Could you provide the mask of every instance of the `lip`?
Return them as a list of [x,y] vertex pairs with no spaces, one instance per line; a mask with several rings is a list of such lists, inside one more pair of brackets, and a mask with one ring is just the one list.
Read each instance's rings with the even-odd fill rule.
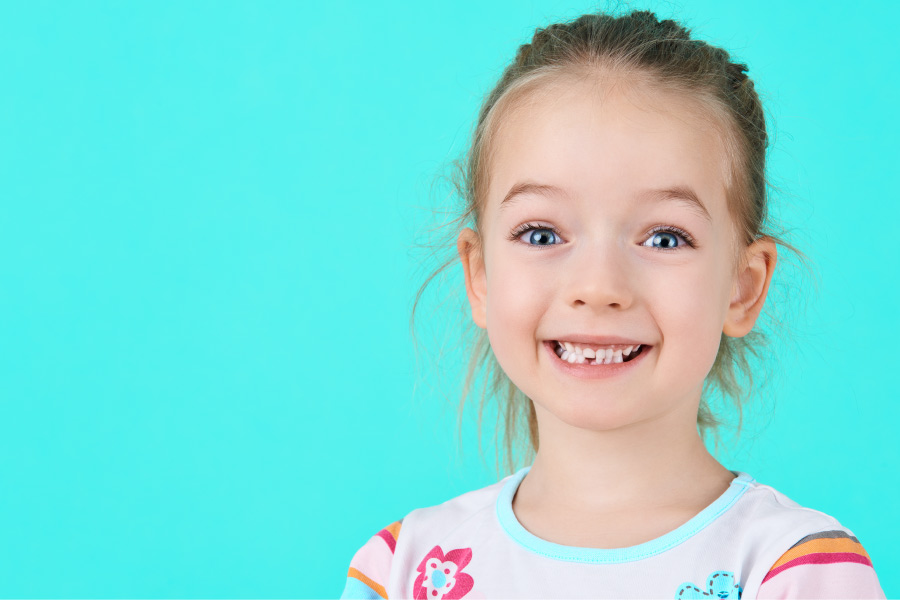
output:
[[588,336],[581,334],[574,334],[570,335],[562,335],[544,343],[559,341],[566,341],[579,344],[600,346],[613,345],[649,345],[644,342],[628,338],[613,336]]
[[[604,379],[623,375],[638,367],[648,355],[653,351],[654,347],[646,345],[638,356],[627,362],[596,365],[572,363],[562,360],[556,353],[555,348],[556,340],[546,340],[543,345],[549,356],[551,363],[564,374],[580,379]],[[591,341],[577,343],[594,343],[600,345],[607,345],[623,343],[630,344],[630,339],[624,342],[612,341],[597,342],[593,340],[620,340],[625,339],[612,337],[598,338],[586,338],[582,335],[579,340],[587,339]],[[568,338],[559,338],[565,341],[572,341],[576,343],[576,339]]]

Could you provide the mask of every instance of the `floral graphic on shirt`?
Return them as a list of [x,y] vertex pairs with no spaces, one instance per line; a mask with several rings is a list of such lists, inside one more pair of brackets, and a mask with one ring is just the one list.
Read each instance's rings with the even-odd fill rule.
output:
[[439,600],[443,599],[450,600],[460,599],[472,589],[474,582],[473,578],[468,574],[463,572],[464,567],[469,563],[472,557],[472,548],[453,549],[444,554],[440,546],[435,546],[423,559],[417,567],[418,574],[413,587],[415,600]]
[[742,589],[734,580],[733,573],[724,571],[717,571],[710,574],[707,578],[707,591],[704,591],[694,584],[689,582],[682,584],[674,597],[677,600],[681,600],[685,599],[690,600],[720,599],[737,600],[741,598]]

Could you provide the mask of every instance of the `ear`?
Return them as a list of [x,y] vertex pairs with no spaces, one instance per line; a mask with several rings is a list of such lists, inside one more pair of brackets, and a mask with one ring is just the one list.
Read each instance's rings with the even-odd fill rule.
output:
[[736,276],[726,320],[722,332],[731,337],[743,337],[751,331],[760,314],[764,304],[777,260],[777,246],[771,238],[765,237],[755,241],[744,250],[744,260]]
[[481,243],[477,234],[471,228],[463,228],[458,237],[457,247],[464,272],[466,291],[471,308],[472,318],[476,325],[482,329],[486,328],[487,287],[484,261]]

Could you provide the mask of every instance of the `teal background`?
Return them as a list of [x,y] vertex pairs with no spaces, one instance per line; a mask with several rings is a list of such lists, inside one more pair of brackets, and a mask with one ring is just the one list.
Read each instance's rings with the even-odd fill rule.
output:
[[[422,279],[420,241],[446,191],[435,179],[464,148],[480,99],[534,27],[594,9],[592,1],[452,2],[1,2],[0,16],[0,595],[7,597],[333,597],[340,594],[352,554],[377,530],[411,511],[496,481],[491,444],[480,459],[471,420],[457,445],[455,421],[456,370],[465,356],[441,335],[422,339],[426,351],[446,343],[438,379],[431,352],[414,353],[408,327],[411,299]],[[702,38],[723,45],[747,63],[773,119],[771,162],[779,213],[815,267],[815,277],[781,272],[774,307],[788,316],[789,337],[772,347],[767,403],[722,460],[806,505],[834,515],[856,533],[871,555],[888,597],[900,595],[897,514],[897,306],[898,136],[896,63],[898,4],[687,1],[633,3],[681,18]],[[426,297],[424,329],[442,331],[438,297]]]

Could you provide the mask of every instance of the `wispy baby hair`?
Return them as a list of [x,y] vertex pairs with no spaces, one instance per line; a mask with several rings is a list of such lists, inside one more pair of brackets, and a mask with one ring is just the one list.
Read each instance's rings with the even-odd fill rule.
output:
[[[691,37],[689,30],[672,20],[660,20],[650,11],[634,11],[624,15],[588,14],[569,22],[557,23],[537,30],[529,43],[522,45],[481,107],[467,157],[461,163],[457,185],[464,207],[456,225],[469,225],[480,235],[480,221],[485,204],[490,172],[491,143],[505,113],[535,90],[566,77],[609,77],[647,84],[648,88],[690,97],[706,113],[721,135],[726,149],[726,196],[728,208],[737,233],[735,256],[740,256],[740,249],[761,237],[768,237],[794,251],[791,245],[765,230],[767,218],[766,151],[768,144],[763,108],[745,64],[732,61],[727,51]],[[471,327],[471,354],[459,412],[467,399],[479,386],[479,431],[485,404],[493,397],[498,403],[507,470],[515,469],[514,452],[519,450],[529,461],[540,446],[534,404],[507,378],[492,353],[486,331]],[[717,434],[722,421],[710,410],[710,394],[716,389],[733,402],[739,415],[753,384],[750,359],[765,342],[764,335],[756,329],[744,338],[722,337],[719,350],[706,382],[697,417],[698,430],[705,438],[708,433]],[[420,289],[415,305],[428,285],[455,260],[450,260],[432,273]]]

